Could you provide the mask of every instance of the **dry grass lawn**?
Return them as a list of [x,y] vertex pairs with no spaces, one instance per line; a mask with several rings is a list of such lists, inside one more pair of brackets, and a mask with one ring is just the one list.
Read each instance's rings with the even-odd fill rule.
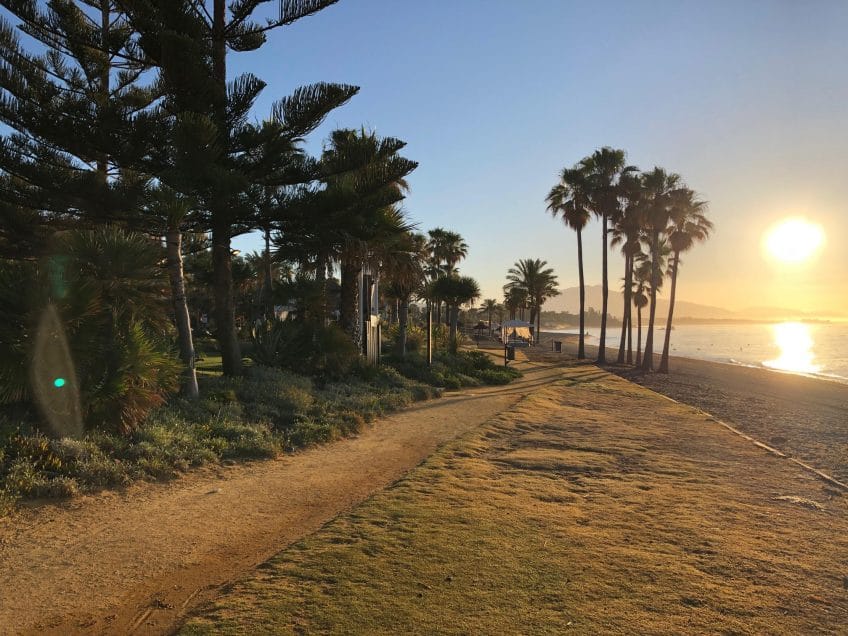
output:
[[731,434],[704,415],[588,365],[565,366],[561,380],[535,391],[512,410],[448,445],[394,485],[261,566],[252,577],[232,585],[222,597],[183,627],[183,634],[370,633],[708,633],[846,633],[848,629],[848,492],[844,496],[796,467]]

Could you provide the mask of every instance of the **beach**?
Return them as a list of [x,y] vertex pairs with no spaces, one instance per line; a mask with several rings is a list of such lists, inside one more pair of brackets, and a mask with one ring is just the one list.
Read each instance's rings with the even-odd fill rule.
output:
[[[648,373],[610,363],[607,369],[627,379],[679,401],[701,409],[747,434],[844,482],[848,481],[848,385],[838,382],[763,369],[671,356],[669,374]],[[542,340],[537,352],[551,352],[553,340],[562,340],[564,353],[576,355],[578,341],[575,336],[542,332]],[[586,352],[591,360],[597,355],[597,347],[586,345]],[[607,361],[614,363],[617,357],[617,349],[608,349]]]

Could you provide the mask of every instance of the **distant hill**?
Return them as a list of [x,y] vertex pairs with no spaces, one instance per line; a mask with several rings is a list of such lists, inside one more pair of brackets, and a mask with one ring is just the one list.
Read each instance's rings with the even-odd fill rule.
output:
[[[740,314],[723,308],[678,300],[675,304],[675,315],[682,317],[688,317],[715,320],[730,320],[744,317]],[[576,314],[579,310],[579,287],[572,287],[560,290],[562,294],[544,303],[544,311],[567,311]],[[586,307],[593,307],[600,310],[602,305],[602,285],[597,285],[586,286]],[[610,290],[608,312],[612,315],[620,318],[624,301],[622,292]],[[661,315],[668,312],[668,301],[660,297],[657,304],[657,308]]]
[[[675,316],[681,320],[689,319],[711,321],[774,321],[798,319],[815,319],[819,317],[817,313],[800,311],[782,307],[774,307],[764,306],[747,308],[741,311],[733,311],[720,307],[679,300],[675,304]],[[562,294],[545,303],[544,311],[566,311],[576,314],[579,310],[579,287],[570,287],[560,290]],[[586,308],[592,307],[600,311],[602,304],[602,285],[592,285],[586,287]],[[608,313],[617,318],[621,318],[623,301],[623,294],[619,291],[610,291]],[[658,311],[661,316],[667,315],[669,301],[661,296],[658,300]]]

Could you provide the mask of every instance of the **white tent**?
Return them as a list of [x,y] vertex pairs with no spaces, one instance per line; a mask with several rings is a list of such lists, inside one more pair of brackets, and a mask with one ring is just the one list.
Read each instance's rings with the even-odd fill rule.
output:
[[507,320],[501,326],[501,340],[505,343],[509,343],[531,341],[532,336],[530,330],[531,326],[528,322],[517,320]]

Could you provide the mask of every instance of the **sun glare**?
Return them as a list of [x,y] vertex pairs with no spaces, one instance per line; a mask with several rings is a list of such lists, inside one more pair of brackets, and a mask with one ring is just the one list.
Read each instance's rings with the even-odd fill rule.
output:
[[801,218],[790,218],[782,221],[769,229],[764,240],[766,250],[770,256],[779,261],[787,263],[799,263],[807,260],[820,249],[824,242],[824,232],[821,226]]
[[820,371],[820,366],[814,363],[813,340],[810,327],[802,323],[789,322],[772,325],[774,340],[780,352],[779,357],[773,360],[765,361],[764,365],[774,369],[799,373],[816,373]]

